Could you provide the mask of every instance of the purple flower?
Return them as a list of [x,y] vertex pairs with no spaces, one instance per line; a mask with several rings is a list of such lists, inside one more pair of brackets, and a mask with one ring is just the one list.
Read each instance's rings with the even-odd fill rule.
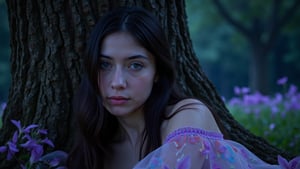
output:
[[287,97],[293,97],[291,96],[297,95],[297,90],[298,90],[297,86],[294,85],[290,85],[288,92],[286,94]]
[[41,134],[47,135],[48,133],[49,132],[45,129],[40,129],[39,128],[38,133]]
[[20,133],[22,132],[21,123],[20,121],[12,120],[11,121],[18,129]]
[[16,131],[15,130],[12,141],[9,141],[7,142],[8,148],[7,160],[13,159],[11,158],[13,157],[15,153],[19,152],[19,149],[17,147],[17,143],[16,145],[18,138],[18,132]]
[[35,124],[32,124],[28,126],[22,131],[25,133],[30,133],[30,130],[34,128],[37,128],[39,126]]
[[239,87],[237,86],[234,87],[234,92],[236,95],[240,95],[241,93],[241,91]]
[[271,105],[271,115],[273,116],[279,112],[279,108],[275,105]]
[[275,103],[273,104],[277,104],[281,102],[282,102],[283,98],[282,94],[278,93],[276,93],[275,97],[272,101]]
[[54,145],[52,141],[47,138],[44,139],[40,142],[47,144],[52,147],[54,147]]
[[31,150],[35,148],[39,145],[34,139],[30,139],[32,140],[28,140],[26,143],[20,144],[20,146],[27,149],[27,150]]
[[7,151],[7,146],[0,146],[0,153],[3,153]]
[[9,141],[8,140],[7,146],[8,144],[8,149],[7,160],[11,160],[15,153],[19,152],[19,148],[18,150],[16,143]]
[[15,131],[13,136],[12,141],[13,143],[17,143],[18,139],[18,134],[19,136],[18,131]]
[[284,107],[286,112],[291,111],[296,111],[300,110],[300,93],[299,95],[291,96],[289,99],[284,102]]
[[242,94],[248,94],[250,91],[251,90],[247,87],[242,87],[241,90]]
[[[8,152],[7,153],[7,160],[11,160],[14,156],[17,158],[16,153],[21,151],[18,149],[24,149],[30,153],[30,157],[26,158],[28,160],[26,165],[20,163],[20,167],[26,169],[28,163],[30,168],[33,164],[41,160],[42,162],[42,156],[44,152],[43,146],[46,144],[52,147],[54,147],[54,145],[52,141],[46,137],[48,133],[46,129],[40,129],[38,128],[39,126],[35,124],[27,125],[29,126],[25,127],[22,126],[20,121],[18,120],[11,120],[14,126],[18,128],[14,133],[11,140],[7,142],[5,146],[0,146],[0,153]],[[53,159],[52,165],[58,165],[60,159],[54,160]],[[48,164],[51,161],[47,161]]]
[[243,102],[245,105],[246,106],[257,105],[258,104],[260,100],[260,96],[258,95],[244,95],[243,98]]
[[279,155],[278,158],[278,162],[280,166],[284,169],[289,169],[288,162],[287,160]]
[[18,121],[16,120],[11,120],[11,121],[18,129],[20,134],[21,133],[30,133],[31,129],[39,127],[37,126],[39,125],[33,124],[32,124],[28,126],[24,129],[22,128],[21,123],[18,119]]
[[[26,143],[19,145],[24,148],[25,148],[29,151],[31,152],[30,160],[30,164],[32,164],[36,162],[40,159],[44,152],[43,146],[39,144],[38,143],[37,141],[33,139],[29,139]],[[44,143],[50,145],[52,147],[54,147],[54,145],[51,140],[50,140],[47,138],[41,141],[41,143]]]
[[30,162],[31,164],[35,162],[42,156],[43,152],[43,146],[37,143],[35,140],[31,139],[32,140],[28,140],[26,143],[19,145],[22,147],[26,149],[31,152]]
[[275,128],[275,124],[273,123],[272,122],[269,126],[269,129],[272,130]]
[[23,137],[22,138],[22,139],[31,140],[32,138],[30,135],[30,133],[25,133]]
[[270,101],[270,99],[266,96],[265,96],[258,92],[255,93],[251,95],[250,94],[244,95],[243,100],[245,104],[245,106],[256,105],[260,104],[261,103],[266,103]]
[[285,83],[289,80],[288,79],[287,77],[283,77],[279,79],[278,78],[277,83],[278,85],[282,85],[287,84]]
[[234,92],[236,95],[240,95],[243,94],[241,95],[248,94],[250,92],[250,88],[246,87],[241,87],[241,88],[237,86],[235,86],[234,88]]
[[289,162],[284,158],[279,155],[278,158],[278,162],[281,168],[284,169],[299,169],[300,165],[300,157],[296,157],[290,161]]
[[229,104],[230,106],[239,105],[241,104],[241,100],[238,98],[233,98],[229,101],[228,105]]
[[33,163],[38,161],[41,156],[42,156],[44,151],[42,146],[38,144],[31,150],[31,152],[30,163],[33,164]]

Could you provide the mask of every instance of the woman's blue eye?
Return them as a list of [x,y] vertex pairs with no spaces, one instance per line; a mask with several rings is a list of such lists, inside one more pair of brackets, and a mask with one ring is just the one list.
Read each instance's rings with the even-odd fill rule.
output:
[[129,67],[130,69],[135,70],[140,70],[144,67],[143,64],[135,62],[136,63],[131,63]]
[[105,61],[100,61],[100,69],[103,70],[108,70],[112,67],[110,63]]

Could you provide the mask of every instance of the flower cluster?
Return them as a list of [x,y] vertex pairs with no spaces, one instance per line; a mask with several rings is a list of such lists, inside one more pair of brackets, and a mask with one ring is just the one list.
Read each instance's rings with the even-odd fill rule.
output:
[[[11,121],[17,128],[13,135],[11,140],[10,140],[4,145],[0,147],[0,154],[6,154],[6,161],[10,161],[14,159],[20,164],[22,169],[26,169],[31,168],[39,163],[45,163],[40,159],[43,159],[44,149],[44,144],[53,148],[54,146],[53,142],[47,138],[47,134],[48,134],[46,129],[40,129],[38,125],[32,124],[26,127],[22,127],[20,121],[12,120]],[[52,160],[47,162],[49,166],[54,167],[58,165],[59,159],[52,158]],[[25,158],[19,154],[26,154]],[[63,152],[55,152],[58,154]]]
[[236,96],[228,101],[227,105],[230,111],[236,119],[248,129],[257,135],[265,138],[269,141],[274,145],[293,153],[297,154],[299,150],[300,146],[300,129],[298,124],[300,119],[300,93],[295,85],[287,85],[288,79],[287,77],[282,77],[276,83],[283,88],[283,92],[278,92],[273,95],[264,95],[258,92],[253,92],[247,87],[235,87],[234,90]]
[[[229,107],[230,106],[240,107],[244,109],[245,113],[250,113],[259,114],[264,108],[271,109],[272,116],[278,113],[281,113],[281,116],[285,116],[287,112],[294,111],[300,111],[300,93],[298,93],[298,88],[294,85],[290,85],[288,89],[285,93],[276,93],[274,97],[267,96],[260,93],[261,92],[250,93],[250,89],[246,87],[235,87],[234,90],[235,94],[240,97],[235,97],[231,99],[228,103]],[[283,77],[277,81],[277,85],[281,85],[285,88],[287,84],[287,77]]]

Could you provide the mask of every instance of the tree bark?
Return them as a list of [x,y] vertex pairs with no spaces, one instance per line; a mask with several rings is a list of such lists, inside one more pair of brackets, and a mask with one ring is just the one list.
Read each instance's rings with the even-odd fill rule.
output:
[[203,72],[193,50],[188,29],[184,0],[172,0],[168,1],[154,0],[145,1],[139,0],[116,1],[106,0],[91,1],[85,0],[80,1],[74,0],[7,0],[11,39],[11,65],[12,81],[7,106],[3,118],[3,127],[0,131],[0,145],[4,144],[11,138],[15,128],[9,120],[13,119],[20,120],[23,125],[28,125],[34,123],[48,129],[50,139],[54,141],[56,149],[69,150],[73,136],[72,117],[72,97],[81,79],[82,67],[82,57],[89,33],[99,17],[108,10],[120,6],[128,6],[135,5],[142,6],[157,15],[163,26],[169,39],[176,62],[178,71],[178,82],[185,92],[198,98],[203,97],[221,121],[220,126],[224,128],[229,138],[239,142],[243,144],[264,160],[272,163],[276,161],[277,154],[281,154],[287,158],[292,156],[270,145],[264,140],[253,135],[233,119],[215,88]]

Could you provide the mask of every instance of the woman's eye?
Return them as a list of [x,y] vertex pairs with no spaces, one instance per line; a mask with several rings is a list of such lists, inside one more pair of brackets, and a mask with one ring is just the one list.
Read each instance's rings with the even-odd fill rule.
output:
[[110,63],[106,61],[101,61],[100,64],[100,69],[103,70],[107,70],[111,69],[112,66],[111,63]]
[[144,66],[144,65],[140,63],[136,62],[132,63],[131,63],[129,67],[131,70],[136,70],[134,71],[141,70]]

